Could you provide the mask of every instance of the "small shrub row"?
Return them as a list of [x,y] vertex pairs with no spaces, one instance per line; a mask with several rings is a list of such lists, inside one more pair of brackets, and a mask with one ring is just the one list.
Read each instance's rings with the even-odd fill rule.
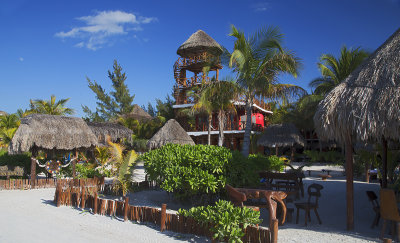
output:
[[311,162],[323,162],[340,163],[344,161],[344,157],[343,157],[342,153],[335,151],[325,151],[321,152],[316,150],[306,150],[305,149],[304,154],[309,157]]

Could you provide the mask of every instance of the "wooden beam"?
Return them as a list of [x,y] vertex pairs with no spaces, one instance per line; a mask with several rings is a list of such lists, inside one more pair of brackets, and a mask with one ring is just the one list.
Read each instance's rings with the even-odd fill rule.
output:
[[35,189],[36,175],[36,159],[32,154],[31,161],[31,172],[30,174],[31,178],[30,180],[32,190],[34,187]]
[[346,138],[345,144],[346,148],[345,150],[346,160],[346,191],[347,211],[347,230],[353,230],[354,228],[354,197],[353,176],[353,149],[350,135],[349,134]]

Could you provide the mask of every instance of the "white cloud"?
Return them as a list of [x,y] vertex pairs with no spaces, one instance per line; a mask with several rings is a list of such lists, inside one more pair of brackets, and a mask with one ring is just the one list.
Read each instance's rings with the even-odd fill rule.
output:
[[23,62],[24,60],[24,58],[23,57],[19,57],[19,61]]
[[55,36],[63,39],[68,38],[75,38],[83,40],[75,45],[77,47],[85,47],[89,49],[94,50],[101,48],[111,42],[111,38],[118,36],[125,35],[132,31],[139,31],[143,30],[142,25],[151,23],[157,21],[158,18],[138,16],[132,13],[120,11],[104,11],[98,12],[95,15],[79,17],[76,19],[84,23],[84,25],[79,27],[74,27],[70,30],[65,32],[63,31],[56,33]]
[[261,12],[265,11],[269,9],[269,3],[267,2],[261,2],[253,4],[252,3],[251,7],[254,11],[259,12]]

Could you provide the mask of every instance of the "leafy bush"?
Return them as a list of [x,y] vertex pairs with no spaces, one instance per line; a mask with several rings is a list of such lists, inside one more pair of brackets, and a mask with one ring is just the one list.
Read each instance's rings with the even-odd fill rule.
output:
[[244,230],[247,226],[261,223],[260,217],[260,213],[249,208],[243,207],[234,207],[232,203],[227,201],[219,200],[214,206],[210,206],[205,207],[203,206],[191,208],[190,210],[186,210],[180,209],[178,213],[180,215],[193,218],[204,225],[208,225],[210,223],[211,227],[210,230],[214,233],[213,238],[220,241],[237,242],[242,242],[241,239],[244,235]]
[[[9,166],[19,166],[24,168],[24,176],[26,176],[30,174],[31,164],[31,158],[30,160],[31,155],[30,153],[26,153],[14,155],[9,155],[7,151],[7,149],[1,149],[0,152],[0,166],[8,165]],[[37,173],[44,171],[44,169],[38,167],[37,169]]]
[[159,149],[150,151],[140,158],[145,161],[145,168],[150,180],[156,180],[161,186],[161,188],[169,192],[173,192],[178,198],[185,199],[191,199],[199,203],[198,198],[203,198],[208,195],[208,201],[214,195],[219,194],[227,182],[235,187],[254,186],[259,183],[258,171],[263,170],[283,170],[283,163],[278,157],[274,156],[266,157],[262,155],[252,155],[246,158],[237,151],[231,151],[227,148],[214,146],[202,145],[183,145],[168,144]]
[[148,139],[144,139],[136,138],[132,140],[133,141],[129,143],[129,146],[133,148],[135,151],[142,152],[146,152],[148,151],[147,146]]
[[344,159],[343,155],[339,152],[335,151],[331,151],[321,152],[314,150],[305,150],[304,153],[306,155],[309,157],[311,162],[332,162],[336,163],[339,162],[339,163],[343,161]]
[[[88,178],[101,177],[102,175],[96,170],[95,169],[95,165],[90,163],[77,163],[75,167],[76,171],[76,174],[77,178]],[[64,176],[68,177],[72,177],[72,162],[70,165],[66,167],[61,169],[61,174]]]

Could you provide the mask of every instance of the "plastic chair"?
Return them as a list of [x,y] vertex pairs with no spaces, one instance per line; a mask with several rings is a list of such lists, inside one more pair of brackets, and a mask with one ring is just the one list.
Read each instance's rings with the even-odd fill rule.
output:
[[[319,224],[322,224],[322,222],[317,211],[318,205],[318,200],[321,195],[320,191],[323,189],[323,186],[318,184],[312,183],[308,188],[308,193],[309,197],[307,202],[295,203],[297,210],[296,224],[298,224],[299,218],[299,213],[300,209],[306,210],[305,211],[305,226],[307,226],[307,220],[311,221],[310,210],[314,210],[316,216],[319,222]],[[314,202],[312,202],[312,197],[316,198]]]
[[374,226],[378,226],[380,217],[380,206],[379,204],[377,195],[372,191],[366,191],[366,193],[372,205],[373,209],[373,210],[375,213],[375,217],[372,223],[371,228],[374,228]]
[[[381,233],[381,238],[383,238],[385,231],[387,220],[392,221],[397,224],[397,236],[400,240],[399,229],[400,216],[398,210],[396,197],[394,191],[390,189],[381,189],[380,194],[380,215],[383,220],[382,232]],[[395,224],[393,224],[392,236],[394,239],[395,235]]]

